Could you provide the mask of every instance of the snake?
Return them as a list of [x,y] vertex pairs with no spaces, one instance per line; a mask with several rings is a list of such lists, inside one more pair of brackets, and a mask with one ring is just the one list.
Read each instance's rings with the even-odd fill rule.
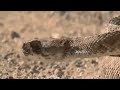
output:
[[82,37],[70,37],[54,38],[36,39],[30,40],[23,43],[22,49],[25,56],[35,56],[35,55],[39,56],[39,59],[42,59],[52,61],[50,60],[59,61],[64,61],[68,59],[72,59],[73,60],[77,58],[82,58],[80,59],[87,58],[91,58],[98,57],[109,56],[110,58],[111,59],[106,59],[102,64],[101,68],[101,72],[99,76],[99,77],[104,78],[115,78],[120,79],[120,57],[119,59],[120,53],[120,15],[109,20],[106,27],[107,31],[107,32],[101,34],[97,34],[92,36]]

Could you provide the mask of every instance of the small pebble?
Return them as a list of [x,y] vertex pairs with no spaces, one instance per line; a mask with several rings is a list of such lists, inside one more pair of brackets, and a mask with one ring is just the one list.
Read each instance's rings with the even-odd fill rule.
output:
[[13,76],[9,76],[8,79],[14,79]]
[[53,72],[57,75],[57,77],[61,78],[63,76],[61,75],[65,75],[64,74],[61,69],[57,69]]
[[20,58],[20,56],[21,55],[17,54],[17,58]]
[[83,67],[83,61],[78,60],[74,63],[76,67]]
[[60,36],[58,33],[57,33],[52,33],[51,37],[56,39],[61,37]]
[[13,31],[11,33],[11,37],[12,39],[16,38],[20,38],[20,36],[17,32]]
[[7,41],[7,39],[2,39],[1,41],[2,43],[6,43]]
[[92,60],[91,63],[93,64],[97,64],[99,63],[95,60]]
[[40,65],[44,65],[44,63],[43,62],[39,62]]
[[52,68],[56,69],[61,67],[58,65],[54,65],[53,64]]
[[7,58],[15,53],[9,53],[5,55],[4,54],[4,59],[9,59]]
[[35,73],[39,73],[38,66],[33,66],[32,68],[32,72]]
[[0,22],[0,28],[2,26],[3,28],[4,24],[5,23]]
[[13,59],[11,58],[6,59],[9,61],[10,61]]
[[24,61],[20,61],[19,64],[21,67],[24,63]]
[[66,11],[59,11],[59,15],[62,16],[66,14],[68,12]]

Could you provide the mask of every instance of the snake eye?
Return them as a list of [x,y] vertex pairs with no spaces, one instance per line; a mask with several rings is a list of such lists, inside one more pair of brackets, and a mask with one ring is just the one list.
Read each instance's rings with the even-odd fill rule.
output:
[[42,48],[41,42],[37,40],[34,40],[30,42],[30,46],[31,46],[33,52],[37,54],[40,54],[41,52],[41,46]]

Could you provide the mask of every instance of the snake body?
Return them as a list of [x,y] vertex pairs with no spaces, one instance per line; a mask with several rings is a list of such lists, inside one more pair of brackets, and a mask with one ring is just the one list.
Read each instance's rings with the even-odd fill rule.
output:
[[[69,38],[51,39],[43,39],[39,40],[37,39],[25,42],[23,45],[22,50],[23,48],[23,53],[26,55],[37,55],[42,57],[46,59],[53,59],[57,60],[57,59],[61,60],[71,58],[86,58],[95,57],[110,56],[119,56],[120,54],[120,28],[119,30],[120,24],[120,16],[110,19],[107,28],[108,32],[101,34],[93,36],[85,37],[81,38],[79,37],[73,38]],[[106,60],[102,65],[104,65],[101,67],[102,69],[100,76],[103,78],[120,78],[120,60],[118,59],[116,61],[116,57],[112,57],[114,59],[110,60]],[[120,57],[117,57],[118,58]]]

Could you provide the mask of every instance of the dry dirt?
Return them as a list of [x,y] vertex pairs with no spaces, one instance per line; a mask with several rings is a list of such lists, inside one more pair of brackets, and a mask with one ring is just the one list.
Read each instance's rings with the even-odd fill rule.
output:
[[42,62],[42,60],[29,59],[23,55],[22,50],[21,48],[24,41],[29,40],[36,38],[44,38],[55,37],[53,38],[64,36],[69,36],[73,37],[80,36],[88,36],[98,34],[106,31],[101,28],[103,24],[111,18],[120,14],[120,12],[108,11],[99,11],[101,12],[95,11],[78,11],[80,12],[72,11],[33,11],[18,11],[20,12],[14,11],[0,11],[0,79],[78,79],[89,78],[93,78],[93,76],[97,76],[96,72],[99,71],[98,64],[99,66],[99,58],[87,59],[82,59],[74,60],[70,62],[62,62],[46,63]]

